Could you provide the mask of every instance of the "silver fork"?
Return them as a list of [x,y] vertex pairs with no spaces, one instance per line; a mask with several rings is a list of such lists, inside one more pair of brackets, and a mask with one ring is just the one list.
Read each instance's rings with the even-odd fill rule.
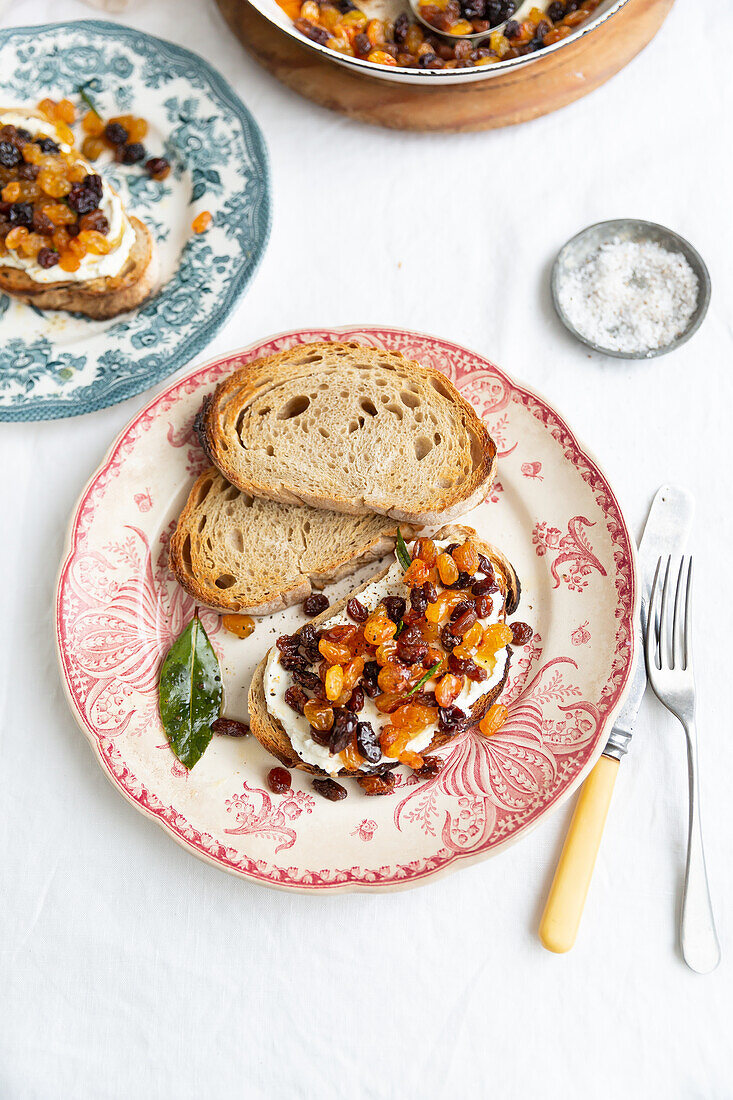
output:
[[658,559],[650,600],[645,635],[645,651],[648,679],[657,697],[680,721],[686,733],[689,774],[689,823],[687,859],[680,930],[680,943],[683,956],[688,966],[698,973],[708,973],[716,968],[720,960],[720,950],[710,898],[704,854],[699,805],[697,738],[695,718],[695,687],[692,660],[691,619],[692,561],[690,557],[685,571],[685,557],[681,561],[675,587],[673,608],[670,610],[671,567],[672,557]]

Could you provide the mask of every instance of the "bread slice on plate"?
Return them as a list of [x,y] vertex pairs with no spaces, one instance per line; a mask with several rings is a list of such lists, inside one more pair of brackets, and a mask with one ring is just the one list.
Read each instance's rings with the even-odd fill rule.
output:
[[117,276],[95,278],[91,280],[45,283],[35,282],[24,270],[0,265],[0,290],[41,309],[60,310],[83,313],[94,319],[106,319],[135,308],[145,300],[154,288],[157,277],[157,256],[153,238],[147,227],[136,217],[130,215],[129,220],[135,232],[135,240],[125,267]]
[[[284,726],[268,709],[265,687],[265,675],[269,653],[259,664],[254,672],[249,691],[248,702],[251,731],[267,751],[286,766],[321,776],[326,774],[321,768],[305,761],[298,755]],[[503,554],[491,545],[475,537],[471,528],[449,527],[438,533],[434,538],[452,541],[459,541],[472,536],[474,545],[490,560],[502,590],[505,616],[513,614],[519,603],[521,588],[516,572]],[[502,677],[474,702],[466,719],[448,732],[441,732],[437,727],[428,746],[420,750],[420,755],[426,755],[443,745],[465,729],[478,723],[500,696],[505,686],[510,664],[508,655]],[[324,627],[344,610],[349,599],[364,593],[373,585],[384,579],[391,568],[389,564],[373,578],[311,620],[313,627]],[[391,761],[366,769],[353,770],[340,768],[338,777],[362,777],[369,774],[380,774],[395,767],[398,761]]]
[[[223,612],[243,612],[259,615],[269,614],[304,600],[313,590],[349,574],[370,561],[376,561],[394,549],[399,525],[387,517],[375,515],[354,516],[308,507],[298,507],[253,497],[233,487],[213,466],[201,474],[191,489],[169,546],[170,567],[180,584],[198,601]],[[411,529],[403,527],[403,533],[410,537]]]
[[245,365],[218,386],[201,411],[197,423],[200,439],[213,464],[235,485],[248,494],[297,505],[303,504],[354,514],[377,513],[402,521],[435,526],[464,514],[485,498],[495,473],[496,448],[480,418],[441,372],[409,360],[398,353],[352,343],[325,342],[301,345]]

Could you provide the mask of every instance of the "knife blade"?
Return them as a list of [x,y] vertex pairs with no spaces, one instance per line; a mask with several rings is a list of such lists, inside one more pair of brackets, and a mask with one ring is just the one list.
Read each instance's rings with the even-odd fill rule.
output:
[[645,526],[638,553],[641,600],[640,617],[634,624],[635,647],[634,668],[624,703],[612,729],[603,755],[620,760],[627,753],[635,722],[646,689],[647,679],[643,651],[641,621],[645,621],[657,559],[664,555],[679,555],[683,552],[691,529],[694,513],[694,499],[690,493],[679,487],[664,485],[655,494]]

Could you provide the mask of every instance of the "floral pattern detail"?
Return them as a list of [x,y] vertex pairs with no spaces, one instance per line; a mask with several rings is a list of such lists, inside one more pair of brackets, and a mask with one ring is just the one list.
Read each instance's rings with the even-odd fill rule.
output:
[[[583,528],[595,526],[592,522],[579,515],[569,521],[566,535],[562,536],[558,528],[549,526],[543,522],[537,522],[533,532],[533,541],[538,556],[544,556],[551,551],[557,551],[557,555],[549,568],[557,589],[563,580],[570,590],[580,592],[587,588],[589,575],[595,569],[603,576],[607,575],[605,569],[594,553]],[[562,566],[567,566],[561,573],[558,568]]]
[[144,492],[136,493],[134,497],[135,502],[139,510],[144,513],[150,511],[153,504],[151,492],[150,488],[146,488]]
[[578,646],[586,644],[591,640],[591,634],[588,629],[589,621],[587,620],[577,627],[571,634],[571,641],[574,646]]
[[532,478],[538,480],[543,480],[543,475],[541,474],[542,466],[542,462],[526,462],[521,465],[521,471],[522,475],[528,478]]
[[351,831],[350,835],[359,837],[362,841],[367,842],[373,839],[378,827],[377,823],[370,819],[363,819],[355,829]]
[[232,835],[255,835],[272,839],[275,853],[293,846],[296,840],[296,833],[289,823],[298,819],[302,813],[312,814],[315,801],[312,796],[302,791],[289,790],[276,804],[266,790],[255,788],[250,788],[245,780],[242,793],[234,795],[225,802],[226,810],[235,815],[237,826],[225,829],[226,833]]
[[[111,164],[101,167],[132,212],[145,221],[156,239],[161,265],[161,288],[138,310],[103,322],[68,313],[61,328],[52,323],[55,316],[0,294],[6,340],[0,353],[0,420],[35,420],[75,415],[101,408],[135,395],[184,365],[211,340],[251,281],[266,246],[270,224],[269,172],[266,148],[257,125],[223,78],[196,54],[126,26],[89,20],[36,27],[0,29],[0,89],[7,102],[37,102],[40,87],[50,96],[75,95],[78,86],[92,81],[100,108],[109,115],[137,107],[151,124],[150,148],[166,149],[174,170],[164,185],[152,181],[138,169]],[[189,228],[195,214],[203,205],[213,213],[215,223],[206,235],[194,236]]]
[[[319,330],[286,334],[204,365],[157,396],[125,430],[86,489],[73,519],[58,588],[58,642],[64,683],[76,716],[105,770],[121,792],[190,851],[217,865],[261,883],[307,890],[390,888],[417,884],[434,873],[488,856],[519,836],[572,792],[598,757],[622,700],[633,655],[633,619],[638,599],[631,538],[610,487],[559,416],[540,398],[514,383],[488,361],[449,342],[399,330],[351,328],[336,333]],[[446,765],[434,780],[422,782],[399,769],[393,799],[369,799],[354,789],[346,801],[303,809],[311,795],[309,778],[293,771],[294,805],[287,806],[258,787],[272,760],[256,742],[218,739],[187,778],[178,775],[156,715],[155,671],[166,643],[193,608],[166,573],[167,546],[175,521],[173,509],[192,480],[185,470],[194,450],[190,425],[204,395],[237,366],[301,342],[350,338],[444,365],[461,391],[468,378],[476,405],[483,404],[477,378],[484,377],[491,406],[502,402],[518,449],[502,461],[501,474],[506,490],[500,511],[483,504],[475,513],[479,531],[485,523],[516,564],[526,592],[534,634],[524,647],[515,650],[502,700],[510,709],[510,720],[490,739],[470,729],[438,751]],[[576,593],[539,568],[535,552],[540,544],[553,563],[570,545],[560,548],[569,513],[593,531],[593,558],[600,564],[582,577],[596,598],[585,601],[588,626],[599,642],[572,659],[570,635],[577,621]],[[242,714],[247,680],[242,670],[260,658],[264,640],[258,631],[243,643],[217,630],[218,618],[209,612],[206,624],[224,667],[229,714]],[[532,437],[531,461],[542,461],[543,482],[521,474],[523,439]],[[158,507],[142,515],[133,498],[150,486]],[[354,859],[352,843],[367,820],[377,826]],[[272,620],[273,632],[294,619]],[[161,501],[170,501],[170,512],[160,515]],[[532,546],[531,533],[544,533]]]

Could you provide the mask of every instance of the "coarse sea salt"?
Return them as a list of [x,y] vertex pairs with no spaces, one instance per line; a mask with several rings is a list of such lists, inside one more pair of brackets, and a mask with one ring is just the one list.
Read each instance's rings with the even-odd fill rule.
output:
[[686,329],[695,310],[698,298],[698,279],[683,254],[669,251],[654,241],[623,241],[616,238],[604,244],[577,268],[566,272],[558,288],[559,302],[569,320],[583,337],[602,347],[621,352],[642,354],[668,345]]

